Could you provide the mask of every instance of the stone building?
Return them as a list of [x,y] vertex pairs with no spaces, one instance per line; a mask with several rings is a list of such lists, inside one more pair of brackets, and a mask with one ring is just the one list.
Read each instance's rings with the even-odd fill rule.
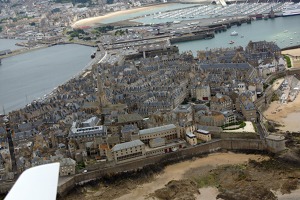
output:
[[186,141],[191,145],[196,145],[197,143],[197,137],[192,133],[191,132],[187,132],[186,135]]
[[138,139],[139,136],[138,135],[139,130],[136,125],[132,125],[132,124],[130,125],[126,125],[122,127],[121,131],[122,139],[127,142],[132,140],[136,140],[132,138],[134,138]]
[[190,122],[194,121],[193,120],[193,110],[191,105],[190,104],[186,104],[184,105],[180,105],[176,107],[173,111],[174,118],[176,122],[177,122],[179,126],[183,127]]
[[70,158],[63,158],[58,162],[60,162],[60,166],[59,175],[62,176],[74,175],[76,171],[75,170],[76,165],[76,161]]
[[270,61],[277,57],[281,54],[281,51],[279,47],[277,46],[275,42],[271,42],[263,41],[254,42],[250,41],[246,47],[245,49],[247,60],[252,63],[254,62],[258,62],[259,60],[264,61],[268,60]]
[[224,125],[225,121],[225,118],[223,114],[219,112],[213,111],[208,111],[210,112],[200,113],[198,112],[195,119],[196,121],[199,125],[210,126],[220,126]]
[[195,95],[196,99],[201,100],[202,100],[206,101],[211,99],[210,86],[208,85],[199,85],[199,86],[197,85],[195,89]]
[[123,127],[127,125],[132,125],[138,128],[139,129],[143,129],[145,126],[142,116],[136,113],[132,113],[134,114],[120,114],[113,116],[113,115],[106,117],[104,124],[108,127],[109,133],[114,134],[120,134]]
[[154,139],[159,137],[162,138],[166,138],[166,140],[170,140],[174,139],[179,138],[179,131],[175,125],[173,124],[169,124],[167,125],[161,126],[147,129],[141,130],[139,132],[140,140],[144,142],[146,144],[148,144],[151,139]]
[[246,94],[242,93],[238,98],[236,102],[236,109],[239,111],[241,111],[246,120],[249,121],[255,122],[257,118],[256,113],[256,108],[254,104],[249,98]]
[[115,145],[111,150],[113,157],[116,163],[119,163],[126,162],[139,159],[144,158],[146,157],[145,144],[140,140],[135,140],[133,141],[127,142]]
[[231,98],[229,96],[220,94],[216,94],[216,96],[212,97],[210,103],[210,109],[214,111],[231,110],[232,110],[233,106],[233,104]]
[[210,141],[211,139],[211,135],[209,131],[201,129],[196,129],[198,130],[194,131],[194,135],[199,139],[205,141]]
[[152,148],[161,147],[159,146],[164,146],[166,143],[166,139],[164,138],[159,137],[157,138],[156,138],[149,140],[149,146]]

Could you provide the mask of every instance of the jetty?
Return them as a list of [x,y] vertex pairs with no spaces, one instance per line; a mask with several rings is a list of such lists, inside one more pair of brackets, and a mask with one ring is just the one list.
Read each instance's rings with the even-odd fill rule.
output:
[[0,56],[4,56],[12,53],[13,52],[9,49],[4,50],[0,51]]

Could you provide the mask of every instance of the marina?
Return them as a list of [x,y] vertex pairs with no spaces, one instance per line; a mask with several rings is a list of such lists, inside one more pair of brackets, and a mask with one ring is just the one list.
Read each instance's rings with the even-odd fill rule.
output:
[[[168,9],[165,7],[159,9],[163,10],[151,15],[144,12],[139,12],[139,15],[149,17],[153,20],[163,20],[171,19],[178,28],[177,32],[186,34],[186,38],[173,37],[170,41],[179,47],[180,52],[189,51],[191,50],[196,57],[198,50],[204,50],[225,47],[246,46],[250,40],[255,41],[264,40],[276,42],[281,48],[300,44],[300,28],[293,25],[299,22],[300,16],[280,17],[273,20],[257,20],[250,23],[245,24],[236,23],[225,28],[217,25],[220,24],[230,24],[229,21],[236,21],[239,17],[222,17],[211,19],[206,19],[210,27],[218,27],[221,31],[216,31],[211,35],[205,35],[197,34],[197,30],[194,31],[193,41],[186,41],[191,39],[189,31],[182,28],[203,25],[202,21],[197,19],[202,11],[205,17],[209,13],[222,13],[224,16],[229,13],[239,9],[244,4],[234,4],[223,7],[216,5],[200,5],[191,4],[180,7],[181,4],[171,4],[176,11],[162,11]],[[50,93],[54,88],[63,83],[82,70],[86,64],[90,61],[91,57],[92,48],[76,45],[63,45],[61,46],[42,49],[2,60],[2,64],[0,68],[0,92],[7,91],[7,95],[1,97],[0,102],[0,106],[4,106],[5,110],[8,111],[19,108],[34,100],[42,97],[46,94]],[[288,3],[261,3],[256,6],[255,9],[265,13],[269,12],[271,8],[277,13],[285,7]],[[1,47],[5,49],[17,49],[21,47],[13,45],[20,40],[7,40],[1,39]],[[50,55],[54,53],[52,49],[60,48],[60,52],[69,52],[64,54],[61,53],[55,57],[55,64],[51,63],[53,59]],[[253,5],[247,4],[248,10],[242,11],[251,13],[256,12]],[[41,77],[41,71],[40,66],[50,70]],[[71,49],[75,46],[80,49],[83,48],[82,55],[74,49]],[[48,50],[51,54],[40,55]],[[34,60],[29,60],[35,57],[38,61]],[[21,80],[19,83],[12,80]],[[182,10],[189,14],[183,14]],[[40,59],[46,59],[46,63]],[[36,84],[37,81],[44,84]],[[204,8],[201,12],[199,8]],[[216,11],[211,10],[213,7]]]
[[[191,50],[196,57],[197,53],[197,50],[202,50],[218,48],[226,48],[230,47],[239,46],[245,47],[249,42],[250,40],[255,41],[259,41],[263,40],[276,42],[280,48],[284,48],[289,46],[300,45],[300,27],[294,25],[300,22],[300,15],[296,16],[284,17],[279,17],[273,20],[260,20],[254,21],[250,24],[244,24],[240,26],[233,26],[225,31],[215,33],[215,37],[210,40],[200,40],[177,43],[176,44],[181,52],[189,51]],[[231,36],[231,33],[234,31],[238,32],[238,36]]]
[[[187,20],[208,18],[225,17],[253,16],[255,18],[258,14],[264,15],[268,15],[272,10],[276,15],[280,16],[285,8],[292,5],[294,5],[289,2],[285,3],[281,3],[277,2],[278,3],[247,3],[231,4],[226,6],[216,5],[207,5],[201,4],[197,6],[189,7],[176,10],[170,10],[162,12],[157,12],[152,14],[145,17],[134,19],[134,21],[146,24],[153,23],[160,23],[171,22],[180,20],[184,21]],[[215,21],[216,24],[218,21]]]

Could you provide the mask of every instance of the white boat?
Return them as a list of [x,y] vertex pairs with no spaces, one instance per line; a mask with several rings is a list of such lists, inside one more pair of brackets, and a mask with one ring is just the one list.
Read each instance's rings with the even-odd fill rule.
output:
[[300,3],[296,3],[298,4],[291,4],[285,7],[282,11],[282,16],[289,16],[296,15],[300,15]]
[[233,32],[232,31],[230,35],[233,36],[237,36],[238,34],[238,32],[234,31]]
[[180,21],[173,21],[174,24],[178,24],[182,22]]

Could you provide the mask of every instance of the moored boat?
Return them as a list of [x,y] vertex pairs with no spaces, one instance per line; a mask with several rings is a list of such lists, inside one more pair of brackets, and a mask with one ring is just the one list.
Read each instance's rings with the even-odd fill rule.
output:
[[300,3],[296,3],[298,4],[292,4],[285,7],[282,12],[282,16],[289,16],[296,15],[300,15]]
[[233,36],[237,36],[238,34],[238,32],[234,31],[233,32],[232,31],[230,35]]

